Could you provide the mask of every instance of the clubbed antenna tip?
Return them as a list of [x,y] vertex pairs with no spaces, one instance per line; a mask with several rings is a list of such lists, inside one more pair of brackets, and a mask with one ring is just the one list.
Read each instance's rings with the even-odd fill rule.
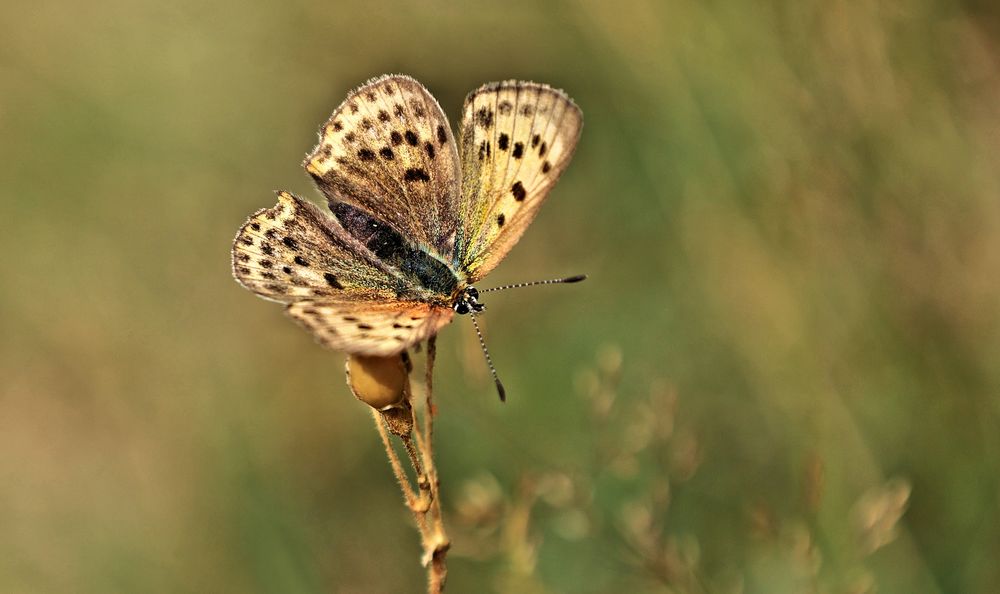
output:
[[[497,373],[487,348],[476,318],[472,311],[468,311],[476,332],[489,369],[493,377],[498,394],[502,402],[506,402],[506,392],[498,377]],[[579,282],[586,279],[587,275],[575,275],[570,277],[506,285],[482,290],[481,293],[531,286],[551,284],[566,284]]]
[[494,292],[508,289],[551,284],[566,284],[579,282],[584,280],[588,277],[585,275],[577,275],[564,278],[518,283],[480,290],[480,293]]

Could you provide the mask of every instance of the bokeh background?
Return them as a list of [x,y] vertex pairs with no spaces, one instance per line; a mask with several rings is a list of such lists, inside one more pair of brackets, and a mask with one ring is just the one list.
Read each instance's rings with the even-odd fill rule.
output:
[[300,0],[282,3],[106,0],[96,3],[7,1],[0,6],[0,162],[3,271],[0,290],[0,590],[6,592],[416,592],[424,588],[418,541],[365,408],[345,388],[342,356],[319,348],[279,310],[239,287],[230,277],[229,243],[248,213],[272,204],[278,187],[319,200],[299,163],[328,115],[349,89],[382,72],[407,72],[427,84],[453,119],[466,92],[486,81],[523,77],[565,88],[587,119],[578,154],[527,235],[483,286],[586,272],[588,283],[491,295],[483,321],[510,400],[499,404],[466,319],[439,336],[437,446],[451,552],[449,592],[996,592],[1000,578],[1000,11],[987,0],[562,2],[344,2]]

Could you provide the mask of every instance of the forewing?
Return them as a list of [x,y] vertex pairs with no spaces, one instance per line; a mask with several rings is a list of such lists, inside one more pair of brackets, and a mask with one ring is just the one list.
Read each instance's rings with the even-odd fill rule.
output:
[[372,80],[350,94],[320,130],[320,143],[307,158],[304,165],[328,200],[348,202],[364,209],[416,243],[450,261],[457,222],[457,206],[460,193],[460,171],[457,148],[447,120],[438,103],[422,85],[413,79],[402,75],[390,75]]
[[409,287],[396,271],[377,259],[366,247],[346,232],[337,221],[310,203],[285,192],[280,192],[278,202],[274,207],[260,210],[250,217],[235,237],[232,252],[233,273],[240,284],[264,298],[286,303],[303,300],[330,299],[341,301],[374,301],[399,298],[399,294],[416,290]]
[[386,356],[394,354],[435,334],[443,326],[450,322],[454,314],[451,309],[420,302],[397,301],[365,304],[329,301],[296,302],[288,306],[287,313],[315,336],[320,343],[333,349],[355,354]]
[[542,84],[518,81],[507,81],[483,86],[469,95],[465,101],[460,136],[463,173],[462,182],[462,205],[455,254],[459,266],[471,283],[482,278],[499,263],[518,240],[535,216],[539,207],[572,157],[582,126],[582,112],[563,92]]

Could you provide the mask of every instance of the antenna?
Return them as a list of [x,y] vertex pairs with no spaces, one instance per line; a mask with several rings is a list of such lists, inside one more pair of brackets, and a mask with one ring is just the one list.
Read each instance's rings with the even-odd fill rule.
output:
[[551,284],[564,284],[580,282],[586,279],[587,275],[576,275],[564,278],[518,283],[485,289],[478,291],[481,293],[493,292],[497,291],[531,286]]
[[488,366],[492,375],[501,401],[505,403],[506,397],[505,389],[499,379],[495,368],[487,348],[482,334],[474,313],[470,311],[469,314],[473,324]]
[[486,361],[495,383],[501,401],[506,402],[506,392],[500,381],[491,357],[486,346],[481,330],[476,319],[475,313],[480,311],[484,308],[476,300],[480,293],[491,292],[515,288],[551,284],[564,284],[580,282],[586,279],[587,275],[577,275],[569,277],[512,284],[477,291],[471,286],[466,288],[455,305],[455,311],[460,314],[468,314],[471,319]]

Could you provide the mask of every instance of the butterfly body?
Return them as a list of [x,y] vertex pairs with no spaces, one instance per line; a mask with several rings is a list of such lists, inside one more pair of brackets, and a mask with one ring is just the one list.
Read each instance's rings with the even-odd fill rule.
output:
[[[364,211],[345,202],[331,202],[330,206],[331,210],[344,229],[367,247],[380,260],[395,267],[408,282],[407,287],[422,288],[439,297],[453,295],[459,286],[458,272],[453,269],[450,263],[444,262],[427,250],[412,246],[402,235]],[[409,297],[419,297],[417,293]]]
[[391,355],[433,335],[456,315],[483,311],[473,284],[485,276],[517,242],[571,156],[583,122],[578,108],[561,92],[541,84],[512,81],[485,85],[467,97],[458,144],[440,107],[426,89],[412,78],[396,75],[374,79],[351,93],[320,130],[320,141],[303,165],[326,197],[332,217],[309,202],[280,191],[277,206],[254,213],[237,235],[232,252],[234,276],[241,284],[262,297],[287,304],[287,313],[329,347],[357,354]]

